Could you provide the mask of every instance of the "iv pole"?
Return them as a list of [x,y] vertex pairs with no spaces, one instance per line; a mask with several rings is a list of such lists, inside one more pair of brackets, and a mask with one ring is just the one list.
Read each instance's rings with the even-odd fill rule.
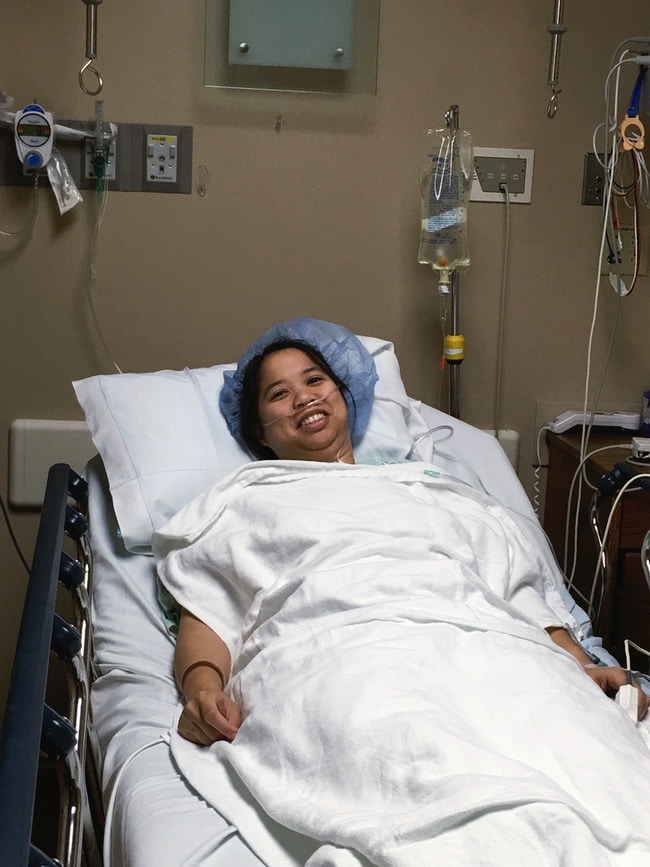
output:
[[[460,365],[463,359],[462,349],[464,342],[459,332],[459,301],[458,276],[457,271],[450,271],[450,329],[445,341],[445,360],[449,369],[449,393],[448,398],[449,414],[456,418],[460,418]],[[459,105],[453,104],[446,113],[445,120],[453,139],[459,128]]]

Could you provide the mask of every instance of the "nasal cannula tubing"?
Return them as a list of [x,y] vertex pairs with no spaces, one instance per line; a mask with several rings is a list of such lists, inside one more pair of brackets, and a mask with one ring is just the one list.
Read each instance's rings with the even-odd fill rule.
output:
[[308,409],[329,399],[333,393],[342,387],[339,385],[335,385],[327,394],[313,399],[299,406],[295,409],[288,412],[284,415],[278,417],[267,422],[259,422],[263,428],[274,424],[279,421],[296,415],[303,412]]

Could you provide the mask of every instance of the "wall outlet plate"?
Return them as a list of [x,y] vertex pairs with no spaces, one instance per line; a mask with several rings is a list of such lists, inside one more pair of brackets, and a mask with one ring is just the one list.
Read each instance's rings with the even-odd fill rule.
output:
[[[635,253],[634,226],[620,226],[617,233],[617,241],[620,241],[621,249],[616,251],[619,261],[619,275],[624,276],[634,275]],[[646,239],[647,233],[643,238],[639,237],[637,253],[639,257],[638,274],[645,277],[648,273],[648,255]],[[609,253],[606,246],[601,264],[601,274],[616,274],[615,264],[609,262]]]
[[469,201],[505,203],[505,193],[499,189],[501,183],[507,184],[510,203],[530,203],[532,198],[532,187],[534,156],[534,149],[491,148],[474,147],[474,169]]
[[598,155],[595,153],[586,153],[584,157],[583,176],[582,201],[582,205],[603,205],[605,188],[605,170],[602,164],[604,161],[604,155]]

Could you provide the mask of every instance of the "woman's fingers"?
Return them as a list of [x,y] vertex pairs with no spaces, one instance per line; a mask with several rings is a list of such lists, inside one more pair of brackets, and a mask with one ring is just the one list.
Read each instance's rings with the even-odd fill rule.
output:
[[226,695],[222,692],[210,691],[202,691],[192,698],[185,707],[180,717],[178,729],[181,736],[195,743],[205,746],[219,740],[224,740],[232,741],[236,735],[241,721],[241,712],[238,706]]

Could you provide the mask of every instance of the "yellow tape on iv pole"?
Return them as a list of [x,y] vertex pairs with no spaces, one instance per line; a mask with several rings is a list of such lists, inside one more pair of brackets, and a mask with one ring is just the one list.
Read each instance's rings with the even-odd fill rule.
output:
[[445,344],[444,353],[445,361],[449,364],[457,364],[462,362],[464,358],[464,353],[465,343],[463,335],[455,334],[447,334],[445,337]]

